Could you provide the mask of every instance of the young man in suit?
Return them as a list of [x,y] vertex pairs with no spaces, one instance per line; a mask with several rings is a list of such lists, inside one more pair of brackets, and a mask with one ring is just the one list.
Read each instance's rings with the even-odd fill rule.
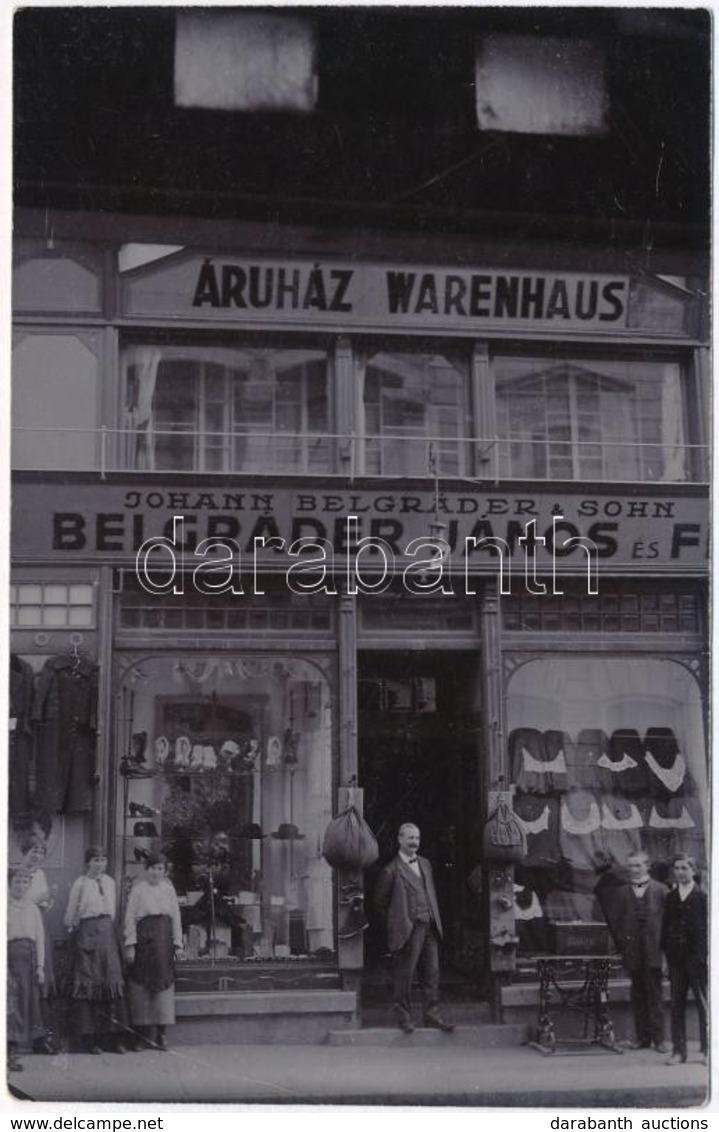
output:
[[455,1027],[443,1017],[439,1010],[439,943],[442,938],[442,928],[431,866],[427,859],[418,855],[421,831],[413,824],[405,822],[398,831],[399,852],[380,874],[375,891],[375,904],[386,931],[387,944],[394,961],[394,1009],[401,1029],[408,1034],[414,1030],[411,1009],[411,991],[414,972],[419,969],[423,991],[425,1024],[450,1033]]
[[694,879],[696,868],[693,858],[679,854],[672,863],[677,886],[669,892],[665,903],[661,934],[661,946],[667,958],[671,991],[671,1020],[672,1054],[666,1064],[672,1065],[687,1062],[686,1011],[688,992],[692,990],[698,1010],[701,1060],[706,1063],[707,1045],[708,929],[708,903],[706,893],[697,886]]

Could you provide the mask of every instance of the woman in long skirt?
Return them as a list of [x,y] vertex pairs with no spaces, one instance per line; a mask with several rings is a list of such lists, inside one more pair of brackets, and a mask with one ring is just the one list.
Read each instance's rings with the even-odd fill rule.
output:
[[145,877],[134,884],[128,900],[124,928],[125,956],[129,967],[128,994],[132,1024],[138,1036],[135,1048],[167,1048],[165,1027],[175,1022],[174,992],[175,956],[182,947],[182,932],[180,912],[175,890],[166,875],[166,858],[160,854],[149,854],[145,860]]
[[17,1054],[19,1047],[30,1045],[45,1035],[40,1003],[40,990],[44,977],[44,930],[39,910],[29,895],[31,876],[23,868],[11,873],[7,915],[7,997],[6,1002],[8,1070],[13,1071],[23,1070]]
[[47,851],[47,843],[41,831],[28,833],[21,841],[22,867],[30,875],[29,899],[36,904],[41,914],[44,931],[44,949],[45,961],[44,978],[41,989],[41,1002],[46,1034],[34,1042],[33,1052],[52,1054],[58,1052],[53,1032],[55,1028],[53,1024],[53,1000],[56,994],[52,944],[47,925],[46,914],[54,905],[56,886],[49,887],[46,874],[42,867]]
[[73,937],[74,944],[69,992],[73,1005],[82,1051],[93,1053],[102,1053],[102,1042],[110,1052],[125,1053],[124,1036],[126,1024],[122,959],[115,921],[116,893],[114,879],[106,874],[107,853],[101,846],[93,846],[85,852],[86,872],[72,884],[64,924]]

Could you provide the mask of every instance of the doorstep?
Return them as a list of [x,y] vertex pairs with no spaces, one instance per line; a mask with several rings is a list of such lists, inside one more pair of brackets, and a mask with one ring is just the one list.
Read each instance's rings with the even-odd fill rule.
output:
[[216,1044],[317,1044],[325,1042],[330,1031],[357,1028],[357,996],[354,991],[330,990],[305,990],[227,993],[207,992],[190,992],[176,995],[176,1025],[172,1040],[179,1045]]

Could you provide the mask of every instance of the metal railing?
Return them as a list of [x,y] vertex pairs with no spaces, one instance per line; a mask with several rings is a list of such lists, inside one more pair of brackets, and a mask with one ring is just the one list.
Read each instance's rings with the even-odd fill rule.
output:
[[271,474],[282,475],[407,478],[489,482],[524,480],[552,483],[562,481],[701,483],[708,481],[707,445],[605,440],[558,440],[543,438],[484,436],[432,436],[393,432],[360,436],[352,433],[269,431],[204,432],[154,429],[150,432],[127,429],[16,426],[12,430],[11,468],[18,471],[97,472],[101,477],[118,472],[138,471],[158,477],[164,474]]

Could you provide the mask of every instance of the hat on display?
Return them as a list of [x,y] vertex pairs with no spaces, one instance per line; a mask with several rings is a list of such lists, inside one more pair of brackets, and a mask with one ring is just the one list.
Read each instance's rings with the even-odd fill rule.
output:
[[242,826],[238,833],[238,838],[243,839],[262,839],[264,835],[263,834],[260,826],[256,823],[250,823]]
[[175,743],[174,760],[176,766],[189,766],[190,754],[192,750],[192,745],[189,739],[185,736],[179,736]]
[[134,826],[134,831],[133,835],[136,837],[156,837],[158,836],[155,824],[151,821],[137,821]]
[[278,830],[272,833],[273,839],[286,840],[300,840],[304,839],[304,835],[300,833],[296,825],[288,823],[283,823],[279,825]]
[[141,803],[134,802],[130,802],[128,807],[130,817],[152,817],[159,813],[159,810]]

